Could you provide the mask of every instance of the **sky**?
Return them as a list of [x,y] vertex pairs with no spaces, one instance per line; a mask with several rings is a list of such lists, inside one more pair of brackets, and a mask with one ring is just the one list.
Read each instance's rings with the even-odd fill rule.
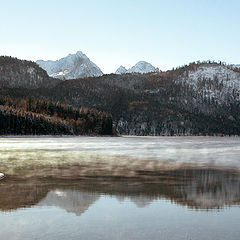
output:
[[47,60],[56,60],[75,52],[80,51],[84,53],[106,73],[115,72],[118,67],[122,65],[128,68],[143,60],[148,62],[162,70],[166,70],[198,60],[219,60],[229,63],[240,64],[240,0],[234,0],[43,0],[39,1],[33,0],[0,0],[0,55],[5,55],[33,61],[40,59]]

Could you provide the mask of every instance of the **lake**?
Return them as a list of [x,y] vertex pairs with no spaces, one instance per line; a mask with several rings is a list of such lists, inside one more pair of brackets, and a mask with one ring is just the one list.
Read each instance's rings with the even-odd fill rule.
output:
[[28,240],[41,239],[47,240],[58,239],[133,239],[200,240],[204,239],[229,240],[240,240],[240,234],[240,138],[236,137],[130,137],[0,137],[0,171],[6,174],[5,178],[0,181],[0,238],[9,240],[20,239]]

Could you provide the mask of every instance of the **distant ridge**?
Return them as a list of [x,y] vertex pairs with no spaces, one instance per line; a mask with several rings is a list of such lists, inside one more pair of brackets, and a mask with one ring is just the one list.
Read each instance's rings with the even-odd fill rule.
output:
[[139,73],[143,74],[153,72],[159,72],[159,69],[155,67],[151,64],[147,62],[143,61],[139,61],[139,62],[129,69],[124,68],[126,67],[121,66],[117,69],[115,73],[117,74],[134,73]]

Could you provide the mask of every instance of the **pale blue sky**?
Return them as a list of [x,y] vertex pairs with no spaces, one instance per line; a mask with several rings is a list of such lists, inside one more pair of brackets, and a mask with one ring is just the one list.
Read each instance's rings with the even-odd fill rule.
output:
[[220,60],[230,63],[240,63],[240,0],[234,0],[103,0],[20,0],[0,0],[0,55],[9,55],[23,59],[35,60],[39,59],[54,60],[65,56],[70,53],[74,53],[79,50],[83,52],[106,73],[114,72],[121,65],[129,67],[141,60],[149,61],[155,66],[164,70],[197,60]]

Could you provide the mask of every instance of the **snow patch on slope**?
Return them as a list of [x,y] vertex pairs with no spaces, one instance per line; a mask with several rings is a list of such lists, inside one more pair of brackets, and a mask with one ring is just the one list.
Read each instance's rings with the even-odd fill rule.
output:
[[206,98],[218,100],[219,103],[224,102],[237,95],[240,95],[240,73],[234,71],[226,66],[218,65],[202,65],[197,67],[196,71],[190,70],[192,71],[185,71],[183,75],[177,80],[184,84],[188,84],[194,91],[199,93],[206,97]]
[[236,64],[232,65],[232,67],[236,68],[240,68],[240,64]]

